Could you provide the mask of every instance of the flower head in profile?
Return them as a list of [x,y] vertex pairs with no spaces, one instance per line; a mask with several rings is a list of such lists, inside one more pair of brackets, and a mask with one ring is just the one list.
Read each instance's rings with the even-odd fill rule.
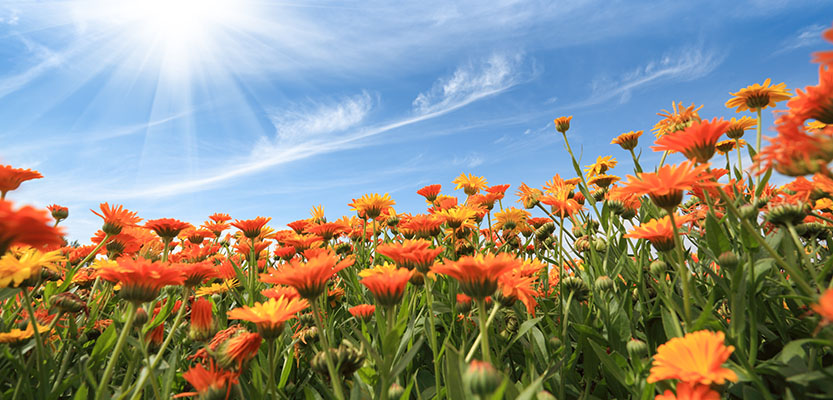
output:
[[211,302],[204,297],[199,297],[191,304],[191,319],[190,323],[189,336],[192,340],[201,341],[207,340],[213,335],[215,330],[212,306]]
[[167,263],[158,261],[154,262],[144,259],[131,259],[123,257],[118,260],[116,265],[107,265],[99,270],[99,276],[103,279],[115,283],[121,283],[120,296],[131,302],[140,303],[151,301],[156,298],[163,287],[170,285],[180,285],[184,283],[185,277],[180,269],[173,268]]
[[335,222],[327,222],[314,225],[307,228],[306,232],[319,236],[325,242],[330,240],[350,231],[350,227],[341,221],[337,221]]
[[368,219],[376,219],[391,207],[396,204],[394,200],[392,200],[389,194],[380,195],[376,192],[371,194],[366,194],[358,199],[353,199],[353,202],[348,204],[351,208],[351,210],[356,211],[360,217]]
[[[30,322],[23,330],[16,328],[12,329],[8,332],[0,332],[0,344],[18,344],[28,340],[34,335],[34,330]],[[38,325],[38,329],[39,333],[45,333],[50,329],[46,326]]]
[[584,170],[587,178],[591,178],[595,176],[605,174],[609,170],[615,167],[619,163],[616,159],[611,156],[597,156],[595,163],[585,166]]
[[418,190],[417,193],[425,198],[428,203],[433,203],[436,199],[441,189],[441,185],[437,184],[433,184],[424,187]]
[[716,143],[715,147],[718,154],[724,155],[734,150],[736,145],[739,144],[741,149],[746,146],[746,142],[742,139],[735,139],[737,140],[730,139],[725,140]]
[[499,278],[505,273],[519,266],[522,262],[506,252],[496,255],[492,254],[463,257],[456,261],[449,261],[445,264],[435,264],[432,269],[436,273],[447,275],[457,280],[460,284],[462,291],[467,295],[476,299],[482,299],[493,294],[497,288]]
[[145,222],[145,228],[149,229],[156,233],[163,241],[169,241],[178,236],[180,232],[188,228],[192,228],[191,224],[171,218],[163,218],[159,219],[149,220]]
[[172,265],[173,268],[179,269],[185,278],[184,285],[192,288],[201,284],[207,280],[220,277],[218,271],[212,261],[200,261],[202,262],[190,263],[177,263]]
[[65,260],[60,250],[48,252],[42,252],[36,249],[35,248],[14,248],[0,257],[0,288],[12,286],[17,287],[22,283],[31,278],[36,279],[40,277],[42,269],[45,268],[55,271],[59,270],[58,264]]
[[227,399],[231,397],[232,389],[238,382],[238,374],[218,368],[212,361],[207,369],[201,364],[197,364],[181,375],[197,392],[184,392],[173,397],[175,398],[193,396],[198,396],[199,399]]
[[487,182],[485,178],[476,176],[472,174],[467,174],[463,173],[451,182],[456,185],[455,190],[461,189],[462,188],[467,195],[471,196],[478,193],[479,191],[487,188]]
[[312,301],[325,291],[327,282],[339,271],[353,264],[354,260],[351,256],[340,261],[338,256],[330,252],[323,252],[305,262],[297,259],[292,260],[278,269],[260,275],[261,281],[267,283],[288,285],[295,288],[303,298]]
[[539,189],[530,187],[524,183],[521,183],[516,194],[519,197],[518,202],[523,204],[524,208],[529,209],[534,208],[539,202],[540,197],[543,196],[543,192]]
[[727,108],[735,108],[737,113],[748,110],[753,111],[770,107],[775,107],[776,103],[789,99],[792,95],[786,88],[786,84],[782,83],[772,86],[769,78],[762,84],[754,84],[741,89],[735,93],[730,93],[733,97],[725,103]]
[[570,198],[567,192],[561,192],[553,195],[547,195],[540,197],[540,203],[551,206],[552,212],[561,217],[570,217],[577,212],[584,208],[574,198]]
[[526,224],[527,219],[531,217],[531,215],[528,211],[512,207],[510,207],[495,213],[495,217],[496,221],[493,227],[496,230],[512,230],[517,228],[522,225]]
[[610,144],[615,144],[619,145],[622,149],[627,150],[633,150],[638,144],[638,139],[643,133],[642,129],[637,131],[632,131],[621,134],[612,140]]
[[672,209],[681,203],[684,191],[691,190],[701,179],[709,164],[702,164],[696,167],[692,162],[687,161],[677,165],[667,165],[660,167],[655,173],[640,173],[635,177],[629,175],[622,191],[638,196],[648,195],[657,206],[664,209]]
[[812,305],[813,310],[817,313],[822,317],[822,324],[828,324],[833,322],[833,289],[827,289],[819,298],[818,303]]
[[557,131],[565,135],[570,128],[570,123],[573,116],[562,116],[554,119],[554,123]]
[[260,217],[260,216],[253,219],[245,220],[235,220],[231,225],[239,229],[246,238],[251,239],[257,238],[261,234],[266,224],[272,219],[269,217]]
[[124,227],[135,227],[142,219],[138,217],[136,213],[123,208],[123,205],[111,206],[106,202],[100,204],[101,215],[93,210],[91,210],[94,214],[100,217],[104,220],[102,231],[109,235],[118,235]]
[[5,198],[7,192],[19,188],[21,183],[30,180],[44,178],[39,172],[30,169],[14,168],[9,165],[0,165],[0,199]]
[[414,273],[406,268],[397,268],[390,264],[386,263],[379,266],[378,270],[372,272],[364,275],[360,282],[372,293],[378,304],[387,307],[391,307],[397,305],[402,299],[406,285]]
[[500,275],[498,282],[498,289],[499,299],[504,302],[513,303],[519,299],[525,306],[528,312],[534,317],[537,304],[535,297],[536,292],[534,288],[537,278],[536,276],[523,274],[519,268]]
[[687,382],[678,382],[675,395],[671,390],[667,390],[662,394],[656,396],[654,400],[720,400],[720,394],[712,389],[709,385],[692,384]]
[[443,248],[431,248],[431,242],[426,240],[406,240],[401,243],[384,243],[377,246],[377,253],[390,258],[401,268],[409,269],[410,270],[415,269],[422,273],[427,273],[436,258],[443,250]]
[[655,146],[651,147],[656,151],[663,151],[678,152],[683,154],[690,160],[696,163],[706,163],[714,155],[716,142],[728,129],[730,122],[722,119],[715,118],[710,121],[704,120],[694,123],[682,131],[663,136],[655,141]]
[[652,130],[657,138],[661,137],[667,134],[673,133],[684,129],[700,119],[698,112],[703,106],[697,107],[693,104],[687,107],[682,107],[682,102],[676,103],[672,101],[672,111],[663,110],[656,114],[664,118],[655,124]]
[[62,221],[68,217],[69,211],[67,207],[62,206],[55,204],[51,205],[47,207],[53,218],[55,219],[56,223]]
[[[628,238],[648,240],[658,251],[668,251],[673,249],[675,245],[674,238],[674,234],[675,230],[671,223],[670,217],[666,216],[659,219],[653,219],[638,226],[633,227],[624,237]],[[687,217],[677,216],[674,218],[678,229],[683,222],[687,222]]]
[[748,116],[744,116],[739,119],[732,117],[729,122],[730,123],[726,131],[727,136],[731,139],[736,139],[740,138],[744,135],[745,131],[754,128],[757,124],[756,120]]
[[654,383],[662,380],[673,379],[692,384],[710,385],[715,384],[722,384],[728,381],[737,382],[737,375],[730,369],[722,367],[734,350],[733,346],[724,345],[725,336],[723,332],[713,332],[705,330],[694,332],[681,337],[673,338],[658,347],[647,383]]
[[208,348],[214,353],[214,357],[217,361],[220,367],[227,369],[241,369],[244,364],[256,356],[263,339],[260,334],[251,332],[237,325],[218,332],[209,344]]
[[15,210],[11,202],[4,200],[0,200],[0,257],[13,245],[28,245],[36,248],[53,247],[60,247],[63,243],[63,229],[53,226],[50,215],[45,211],[28,206]]
[[245,306],[236,308],[228,311],[228,318],[244,320],[254,323],[263,337],[268,340],[275,338],[282,332],[285,321],[294,317],[296,313],[309,307],[309,303],[303,299],[281,297],[279,298],[271,298],[263,303],[255,302],[253,306]]
[[366,321],[370,320],[374,313],[376,308],[375,305],[367,304],[359,304],[361,305],[354,306],[348,309],[351,315],[361,320]]

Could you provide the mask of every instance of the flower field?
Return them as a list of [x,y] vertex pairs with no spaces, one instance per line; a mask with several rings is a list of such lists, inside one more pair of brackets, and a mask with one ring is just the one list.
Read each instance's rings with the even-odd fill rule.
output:
[[[417,190],[427,207],[416,213],[397,213],[389,194],[367,194],[350,202],[353,214],[336,218],[313,206],[310,218],[278,222],[265,216],[243,221],[218,212],[199,225],[168,218],[145,220],[138,211],[103,202],[94,212],[103,226],[87,243],[66,243],[63,226],[73,222],[69,210],[56,204],[45,210],[15,203],[15,190],[42,177],[39,172],[0,164],[0,394],[9,399],[430,399],[718,399],[833,398],[833,260],[830,249],[833,230],[833,51],[815,53],[820,83],[800,90],[767,81],[730,92],[725,116],[700,116],[700,106],[677,103],[659,113],[652,132],[630,131],[611,139],[622,154],[598,158],[589,165],[579,160],[570,145],[571,116],[555,118],[553,132],[564,139],[564,156],[571,156],[575,173],[543,182],[527,182],[514,189],[471,174]],[[764,140],[761,114],[777,107],[774,137]],[[659,165],[640,165],[643,150],[663,154]],[[632,158],[634,171],[617,171],[617,158]],[[833,44],[833,27],[823,35]]]

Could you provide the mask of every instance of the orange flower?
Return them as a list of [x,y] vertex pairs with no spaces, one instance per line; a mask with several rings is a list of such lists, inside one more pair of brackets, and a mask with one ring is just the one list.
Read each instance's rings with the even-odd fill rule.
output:
[[245,320],[256,324],[259,332],[266,339],[273,339],[279,336],[283,329],[284,322],[294,317],[297,312],[309,307],[309,303],[303,299],[280,297],[276,299],[272,298],[263,303],[255,302],[253,306],[245,306],[228,311],[227,315],[229,319],[236,319]]
[[191,310],[191,320],[189,332],[189,336],[192,340],[201,341],[205,341],[213,335],[214,325],[212,306],[210,301],[203,297],[199,297],[192,303]]
[[584,170],[586,174],[587,178],[591,178],[597,175],[605,174],[608,170],[613,168],[619,163],[616,159],[611,156],[604,156],[606,157],[597,156],[595,163],[585,166]]
[[54,205],[47,206],[47,210],[49,210],[53,218],[58,222],[62,221],[68,217],[69,211],[67,207],[60,206],[56,204],[52,204]]
[[833,321],[833,289],[827,289],[819,298],[818,303],[812,306],[813,310],[817,312],[822,318],[822,324],[828,324]]
[[567,134],[565,133],[570,129],[570,125],[571,119],[574,117],[570,116],[565,117],[563,116],[558,118],[554,119],[554,123],[557,131],[563,134]]
[[267,274],[260,274],[261,281],[274,284],[282,284],[294,287],[303,298],[312,301],[325,291],[327,282],[332,277],[339,271],[353,264],[354,259],[349,257],[339,261],[338,256],[328,251],[311,258],[306,262],[292,260],[287,264],[277,270],[271,271]]
[[102,214],[100,214],[93,210],[91,210],[94,214],[104,219],[104,223],[102,229],[107,235],[116,235],[120,233],[123,228],[136,226],[142,219],[137,216],[136,213],[123,208],[121,205],[111,207],[107,202],[99,204]]
[[617,176],[609,175],[605,174],[600,174],[588,179],[588,185],[594,185],[600,188],[606,188],[613,184],[621,179]]
[[526,224],[527,219],[532,215],[528,211],[515,208],[514,206],[495,213],[496,222],[494,225],[494,230],[512,230],[522,225]]
[[443,219],[446,224],[451,228],[457,229],[464,225],[471,227],[473,224],[473,219],[477,217],[478,210],[467,206],[458,206],[453,208],[441,211],[434,214]]
[[336,221],[337,222],[323,223],[309,227],[305,230],[308,232],[319,236],[322,240],[327,241],[344,233],[348,232],[350,228],[342,222]]
[[230,224],[226,223],[211,221],[206,221],[202,226],[213,233],[216,238],[219,238],[222,234],[222,232],[229,228]]
[[791,93],[786,88],[786,83],[781,83],[773,86],[769,86],[771,81],[768,77],[761,86],[761,84],[754,84],[742,89],[735,93],[729,93],[734,97],[729,100],[725,104],[727,108],[736,108],[736,112],[741,112],[747,110],[752,111],[769,107],[775,107],[776,103],[791,98]]
[[25,206],[17,210],[13,210],[11,201],[0,200],[0,257],[13,245],[27,245],[38,248],[53,246],[57,247],[63,245],[63,229],[50,225],[51,219],[46,210],[40,210],[29,206]]
[[7,192],[17,189],[22,182],[34,179],[39,179],[43,177],[39,172],[28,169],[14,168],[9,165],[0,165],[0,199],[4,199]]
[[728,381],[737,382],[737,375],[731,369],[721,367],[728,360],[735,347],[724,345],[725,333],[703,330],[687,334],[682,338],[673,338],[664,344],[658,347],[647,383],[654,383],[662,380],[675,379],[692,384],[710,385],[713,383],[722,384]]
[[676,103],[672,101],[672,112],[665,110],[656,114],[665,118],[655,124],[651,131],[655,131],[655,136],[658,138],[670,133],[676,132],[684,129],[700,119],[698,112],[703,106],[697,107],[693,104],[688,107],[683,108],[682,102]]
[[701,180],[701,176],[708,167],[708,163],[696,166],[687,161],[677,165],[668,165],[661,167],[654,173],[640,173],[635,177],[629,175],[623,192],[641,196],[647,194],[658,207],[666,209],[672,209],[681,203],[684,191],[689,190]]
[[361,304],[350,308],[349,309],[350,314],[355,317],[364,321],[368,321],[372,317],[375,312],[376,307],[374,305],[366,304]]
[[422,273],[427,273],[436,258],[443,250],[443,248],[430,248],[431,242],[424,240],[406,240],[401,243],[384,243],[377,246],[376,252],[392,259],[399,267],[411,270],[414,269]]
[[371,272],[364,276],[361,282],[372,293],[378,304],[387,307],[392,307],[401,302],[406,285],[413,275],[412,271],[405,268],[394,268],[389,264],[386,263],[382,265],[366,271]]
[[522,263],[509,253],[500,253],[496,255],[492,254],[463,257],[456,261],[450,261],[446,264],[434,264],[433,272],[449,276],[459,281],[463,292],[473,298],[482,299],[493,294],[497,288],[500,276],[518,266]]
[[707,385],[691,384],[687,382],[681,382],[677,384],[676,395],[670,390],[666,390],[663,394],[655,396],[655,400],[720,400],[720,394],[712,389]]
[[417,194],[421,195],[421,196],[425,197],[427,202],[432,203],[437,197],[441,189],[441,185],[437,184],[429,185],[424,187],[417,191]]
[[746,146],[746,142],[742,139],[737,139],[737,143],[735,139],[728,139],[723,141],[717,142],[715,146],[716,149],[719,154],[724,155],[730,152],[735,149],[736,144],[739,143],[741,149]]
[[476,176],[472,174],[467,174],[463,173],[458,177],[451,182],[455,184],[455,190],[461,189],[461,187],[468,196],[473,195],[477,193],[481,190],[487,188],[487,182],[485,178]]
[[176,395],[174,398],[193,396],[197,396],[201,399],[230,399],[232,387],[238,383],[237,374],[217,368],[212,361],[207,369],[201,364],[197,364],[181,375],[197,392],[187,392]]
[[252,239],[258,237],[261,233],[264,227],[272,218],[262,217],[259,216],[254,219],[244,220],[236,220],[231,225],[239,229],[243,234],[247,238]]
[[552,212],[561,217],[569,217],[584,208],[573,198],[569,198],[567,192],[561,192],[554,195],[548,195],[540,197],[540,202],[547,205],[551,206]]
[[528,312],[534,317],[537,304],[535,297],[535,291],[533,288],[536,280],[536,276],[526,275],[522,274],[520,270],[513,270],[500,276],[498,282],[498,292],[500,295],[500,301],[505,302],[507,306],[511,306],[516,300],[520,300],[525,305]]
[[697,163],[705,163],[714,155],[716,142],[722,134],[726,132],[730,124],[729,122],[722,119],[713,118],[711,121],[705,120],[693,124],[680,132],[663,136],[655,141],[656,146],[651,147],[656,151],[663,151],[678,152],[682,153],[690,160]]
[[611,141],[611,144],[615,144],[619,145],[622,149],[627,150],[633,150],[638,144],[638,139],[643,133],[642,129],[637,131],[631,131],[626,133],[622,133]]
[[[833,66],[833,50],[824,51],[816,52],[812,55],[814,56],[813,61],[814,62],[830,66]],[[832,28],[825,31],[821,36],[831,43],[833,43],[833,28]]]
[[203,283],[204,282],[209,279],[218,278],[219,274],[213,262],[209,261],[201,261],[203,262],[189,263],[178,263],[171,266],[180,270],[185,279],[184,281],[184,285],[192,288]]
[[434,215],[416,215],[403,222],[399,225],[400,230],[408,230],[412,231],[415,237],[424,239],[435,236],[441,233],[440,226],[444,223],[442,219]]
[[819,68],[819,85],[806,87],[804,91],[796,88],[796,96],[787,103],[791,113],[795,114],[804,119],[812,118],[824,124],[833,124],[833,67],[829,66],[823,66]]
[[261,334],[249,332],[239,326],[234,326],[218,333],[209,345],[209,348],[216,349],[216,358],[220,366],[227,369],[234,368],[241,369],[243,364],[255,357],[262,342]]
[[209,219],[217,223],[224,223],[229,221],[232,219],[229,214],[219,213],[215,213],[211,215],[210,214]]
[[739,119],[732,117],[728,128],[726,132],[727,136],[731,139],[737,139],[743,136],[745,131],[750,129],[756,127],[757,123],[755,119],[747,116],[744,116]]
[[181,270],[170,267],[167,263],[150,261],[145,259],[136,259],[120,258],[115,265],[109,264],[99,270],[99,275],[102,279],[112,282],[121,284],[120,296],[135,303],[141,303],[153,300],[158,296],[161,289],[166,286],[183,284],[185,279]]
[[524,183],[521,183],[516,194],[519,197],[518,202],[523,204],[524,208],[529,209],[533,208],[539,203],[539,199],[543,194],[542,190],[535,188],[531,188]]
[[162,219],[147,220],[144,227],[155,232],[159,237],[168,242],[177,236],[178,236],[181,231],[192,226],[191,224],[171,218],[160,218]]
[[[630,230],[624,237],[638,239],[646,239],[659,251],[668,251],[673,249],[675,245],[674,240],[674,232],[669,215],[658,219],[653,219],[640,225]],[[678,227],[688,218],[681,216],[674,217]]]
[[359,216],[363,218],[372,219],[378,218],[382,213],[396,204],[390,197],[388,193],[381,195],[375,193],[371,194],[366,194],[358,199],[353,199],[353,202],[348,204],[351,208],[351,210],[356,211]]

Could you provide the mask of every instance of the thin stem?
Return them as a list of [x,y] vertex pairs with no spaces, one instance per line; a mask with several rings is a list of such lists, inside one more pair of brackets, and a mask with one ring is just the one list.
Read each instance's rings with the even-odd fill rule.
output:
[[[466,363],[470,362],[474,355],[476,347],[481,343],[482,339],[480,335],[478,335],[470,350],[465,359]],[[501,308],[500,303],[496,303],[493,308],[486,322],[487,330],[493,321],[499,309]]]
[[131,329],[136,315],[137,305],[132,302],[128,302],[127,318],[116,344],[115,348],[102,377],[96,395],[95,399],[102,399],[103,397],[113,373],[118,360],[119,355],[125,345],[127,337]]
[[636,156],[633,150],[634,149],[629,149],[629,151],[631,155],[634,162],[635,172],[640,173],[644,172],[643,171],[641,165],[640,165]]
[[489,345],[488,333],[488,329],[487,318],[485,310],[485,304],[486,306],[485,297],[477,299],[479,311],[479,320],[481,343],[480,342],[482,356],[485,362],[492,363]]
[[761,148],[762,134],[762,109],[757,107],[756,112],[757,121],[756,132],[756,153],[759,153]]
[[325,359],[328,370],[334,390],[334,393],[337,399],[341,400],[345,399],[342,389],[339,375],[336,370],[329,351],[330,347],[328,336],[329,332],[324,330],[323,320],[319,310],[318,299],[313,299],[310,303],[313,311],[313,315],[319,330],[320,334],[319,336],[322,342]]
[[691,290],[689,280],[689,271],[686,264],[681,241],[678,234],[678,228],[674,217],[675,210],[669,210],[669,214],[673,232],[673,236],[675,244],[675,248],[679,258],[679,273],[682,281],[683,291],[684,314],[686,326],[686,329],[690,329],[691,315]]
[[738,169],[742,173],[743,171],[742,158],[740,138],[736,138],[735,140],[736,146],[735,146],[737,151]]
[[441,386],[440,371],[440,361],[438,358],[439,350],[437,346],[436,330],[435,325],[435,318],[433,308],[433,279],[426,277],[426,301],[428,306],[429,318],[429,326],[428,324],[429,332],[429,343],[432,350],[434,371],[435,383],[435,393],[439,396],[439,391]]

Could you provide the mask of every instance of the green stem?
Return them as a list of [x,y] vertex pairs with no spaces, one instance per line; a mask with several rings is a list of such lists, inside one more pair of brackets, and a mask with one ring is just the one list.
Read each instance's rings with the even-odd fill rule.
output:
[[440,361],[438,358],[439,350],[437,346],[436,330],[435,325],[435,318],[433,308],[433,279],[426,277],[426,301],[428,306],[429,318],[429,343],[432,349],[435,384],[435,391],[439,399],[439,391],[441,387],[440,368]]
[[741,171],[741,175],[743,171],[742,158],[740,138],[736,138],[735,140],[737,153],[738,165],[738,170]]
[[488,330],[487,318],[485,308],[486,303],[484,298],[477,299],[479,311],[479,320],[480,332],[481,344],[480,342],[482,356],[485,362],[492,363],[489,345]]
[[[481,335],[478,335],[470,350],[465,359],[466,363],[470,362],[474,355],[475,351],[477,347],[482,341]],[[499,309],[501,308],[500,303],[496,303],[490,313],[488,318],[486,322],[486,328],[488,329],[493,321]]]
[[131,329],[136,315],[137,305],[132,302],[128,302],[127,318],[116,344],[115,348],[102,377],[101,381],[99,383],[95,399],[103,399],[118,360],[119,355],[125,345],[127,337]]
[[760,153],[762,138],[762,109],[757,107],[756,112],[757,121],[756,132],[756,153]]
[[691,329],[691,290],[689,280],[689,272],[684,255],[681,241],[678,234],[678,228],[675,219],[675,210],[672,209],[668,212],[672,226],[674,240],[676,252],[679,258],[679,273],[682,281],[683,291],[684,315],[686,327],[687,330]]
[[629,149],[629,151],[631,155],[634,162],[634,166],[636,174],[637,173],[642,173],[643,171],[641,166],[638,161],[637,157],[636,157],[634,152],[633,149]]
[[322,317],[319,310],[318,299],[313,299],[310,303],[313,311],[313,315],[319,330],[320,334],[319,336],[322,342],[325,359],[326,363],[333,387],[336,398],[340,400],[345,400],[341,385],[340,377],[335,367],[329,351],[330,347],[328,336],[329,332],[325,330]]

